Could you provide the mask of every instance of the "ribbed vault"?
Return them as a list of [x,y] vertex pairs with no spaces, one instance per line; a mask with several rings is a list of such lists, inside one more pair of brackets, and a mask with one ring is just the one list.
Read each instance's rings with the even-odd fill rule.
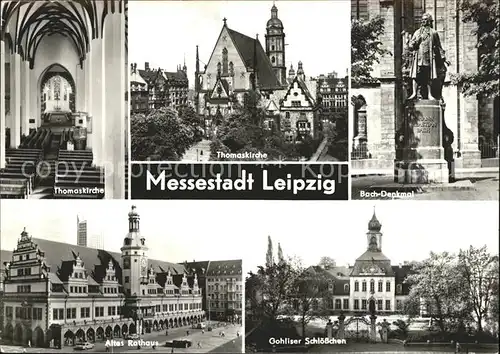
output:
[[18,0],[16,1],[2,1],[1,15],[2,19],[1,30],[1,39],[6,41],[9,45],[11,52],[16,52],[20,54],[23,60],[29,60],[32,69],[36,58],[37,50],[44,37],[58,34],[70,39],[82,63],[90,49],[90,43],[92,39],[103,37],[104,19],[108,13],[123,12],[126,0],[103,0],[99,1],[87,0],[59,1],[48,0],[44,1],[34,1]]

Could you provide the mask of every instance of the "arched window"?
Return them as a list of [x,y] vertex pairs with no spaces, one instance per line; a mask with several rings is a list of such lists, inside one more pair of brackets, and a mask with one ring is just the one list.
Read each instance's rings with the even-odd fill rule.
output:
[[372,279],[370,282],[370,292],[373,293],[375,292],[375,281]]
[[275,61],[276,61],[274,55],[271,59],[271,61],[274,65]]
[[219,77],[221,74],[221,64],[222,63],[218,62],[217,67],[217,76]]
[[367,283],[368,282],[364,281],[362,283],[362,292],[366,292],[367,290]]
[[234,66],[233,62],[230,62],[229,65],[229,75],[232,77],[234,77]]
[[344,292],[347,293],[349,292],[349,284],[344,284]]
[[222,73],[225,75],[229,74],[228,73],[228,53],[227,48],[224,48],[222,51]]
[[275,46],[273,44],[271,47],[272,52],[273,51],[275,50]]

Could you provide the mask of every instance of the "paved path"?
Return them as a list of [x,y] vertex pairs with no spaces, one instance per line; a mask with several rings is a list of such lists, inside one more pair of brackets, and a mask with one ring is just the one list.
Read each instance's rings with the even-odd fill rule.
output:
[[[470,179],[474,188],[473,190],[463,190],[459,189],[441,190],[438,189],[434,190],[429,188],[422,193],[417,193],[410,199],[417,200],[499,200],[499,181],[498,176],[479,179]],[[388,185],[393,183],[393,176],[368,176],[364,177],[352,177],[352,199],[361,199],[365,200],[372,199],[392,199],[391,197],[383,198],[379,197],[373,198],[360,198],[360,192],[363,190],[369,190],[370,187]]]
[[183,162],[191,162],[204,161],[208,161],[210,157],[210,140],[204,139],[193,145],[190,149],[189,148],[183,156],[181,160]]

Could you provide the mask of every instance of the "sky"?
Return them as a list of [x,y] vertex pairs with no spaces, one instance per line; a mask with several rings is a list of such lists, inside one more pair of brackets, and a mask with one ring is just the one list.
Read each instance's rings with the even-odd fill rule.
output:
[[[271,17],[271,9],[274,1],[129,1],[128,39],[129,63],[137,63],[138,69],[143,69],[146,61],[153,68],[161,67],[167,71],[176,71],[177,65],[183,64],[185,56],[190,87],[194,87],[194,75],[196,60],[196,45],[199,45],[200,65],[201,70],[208,61],[223,26],[223,17],[227,18],[228,27],[253,38],[258,32],[260,42],[265,50],[266,23]],[[306,76],[316,76],[334,71],[343,76],[350,65],[350,0],[324,1],[275,1],[278,11],[278,18],[282,20],[284,26],[286,49],[285,54],[287,69],[292,62],[296,70],[298,61],[302,62]]]
[[271,236],[275,245],[280,243],[285,256],[300,257],[304,265],[315,265],[323,255],[331,257],[340,265],[352,264],[367,248],[366,237],[367,227],[375,206],[377,217],[382,225],[382,248],[385,255],[396,265],[405,261],[422,260],[432,252],[455,252],[473,245],[477,247],[487,245],[492,252],[498,252],[498,202],[398,201],[352,201],[348,202],[270,201],[132,201],[77,201],[65,202],[50,200],[27,202],[23,200],[3,200],[0,205],[1,249],[13,250],[24,226],[33,237],[76,244],[76,215],[87,219],[89,234],[103,232],[105,249],[118,252],[128,229],[128,213],[132,204],[136,205],[141,218],[141,231],[149,248],[149,258],[173,262],[233,259],[242,259],[245,271],[251,270],[264,263],[267,249],[267,236]]

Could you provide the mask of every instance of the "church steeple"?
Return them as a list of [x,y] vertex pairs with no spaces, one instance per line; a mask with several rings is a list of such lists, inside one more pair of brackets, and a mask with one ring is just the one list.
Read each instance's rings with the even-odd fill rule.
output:
[[265,38],[266,44],[266,54],[267,54],[277,78],[281,85],[286,85],[286,80],[285,49],[285,37],[284,28],[282,22],[278,17],[278,10],[274,3],[271,12],[271,17],[268,21],[266,27],[266,34]]
[[136,210],[136,206],[134,205],[133,205],[128,215],[129,223],[129,232],[139,232],[139,227],[140,217]]

